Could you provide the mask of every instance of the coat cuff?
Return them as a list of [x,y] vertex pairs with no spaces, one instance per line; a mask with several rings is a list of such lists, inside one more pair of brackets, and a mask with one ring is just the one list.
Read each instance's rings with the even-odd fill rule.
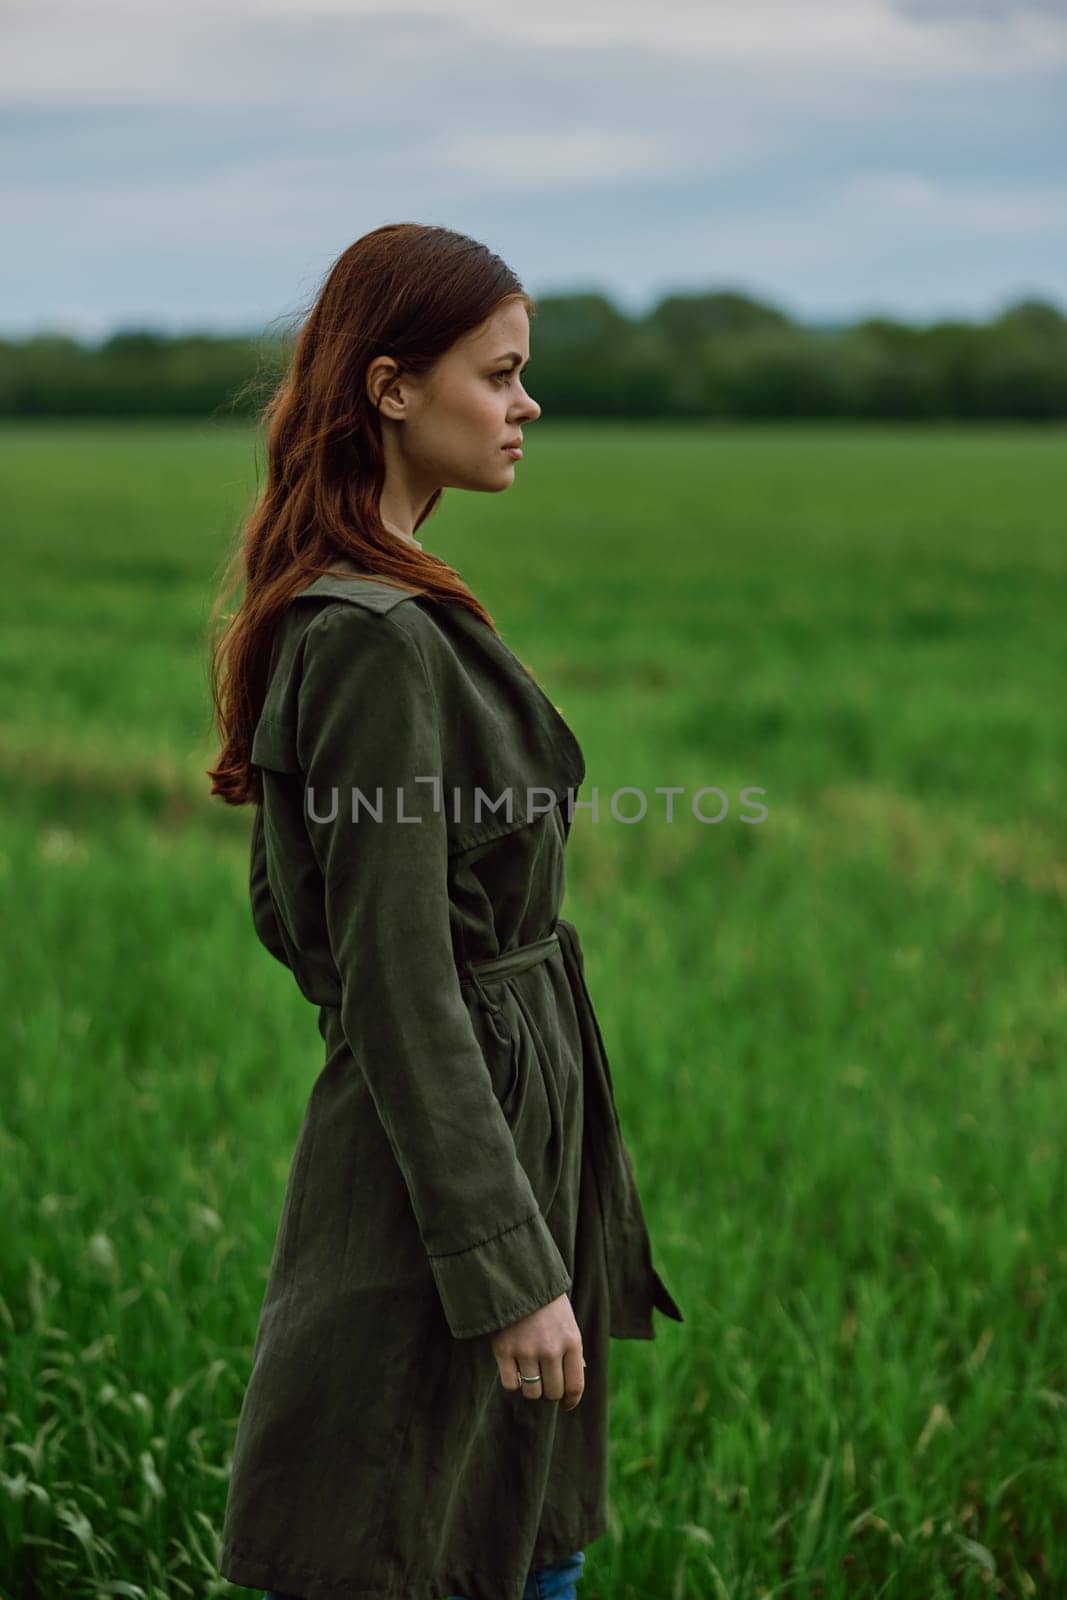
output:
[[571,1289],[573,1281],[542,1213],[538,1209],[530,1217],[489,1239],[459,1251],[429,1257],[444,1313],[454,1338],[467,1338],[505,1328]]

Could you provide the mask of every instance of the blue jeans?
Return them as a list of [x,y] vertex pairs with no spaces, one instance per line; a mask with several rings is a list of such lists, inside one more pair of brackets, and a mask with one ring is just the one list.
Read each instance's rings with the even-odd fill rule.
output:
[[[573,1555],[532,1571],[528,1574],[522,1600],[576,1600],[575,1586],[581,1576],[585,1558],[584,1550]],[[263,1600],[300,1600],[300,1597],[269,1591],[264,1594]],[[466,1600],[460,1596],[449,1596],[446,1600]]]

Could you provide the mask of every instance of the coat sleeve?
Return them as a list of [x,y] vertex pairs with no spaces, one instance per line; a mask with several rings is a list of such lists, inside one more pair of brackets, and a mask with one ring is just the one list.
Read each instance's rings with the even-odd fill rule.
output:
[[[422,651],[403,625],[382,614],[343,602],[326,608],[308,629],[298,694],[296,747],[306,779],[305,820],[324,884],[326,925],[340,978],[342,1026],[402,1173],[450,1331],[460,1339],[504,1327],[571,1289],[572,1281],[520,1161],[461,992],[452,944],[448,889],[448,856],[439,714]],[[353,822],[353,790],[361,791],[374,814],[359,799]]]

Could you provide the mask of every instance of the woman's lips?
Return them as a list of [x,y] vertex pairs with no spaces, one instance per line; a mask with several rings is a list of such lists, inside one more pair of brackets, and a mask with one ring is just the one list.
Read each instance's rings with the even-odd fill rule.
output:
[[522,458],[523,452],[521,447],[503,447],[505,451],[514,461]]

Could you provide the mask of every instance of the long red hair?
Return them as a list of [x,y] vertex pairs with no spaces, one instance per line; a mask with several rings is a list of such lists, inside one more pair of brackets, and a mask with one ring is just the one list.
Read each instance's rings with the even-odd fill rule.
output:
[[[242,527],[210,616],[210,682],[221,752],[210,770],[211,793],[236,806],[261,799],[258,771],[250,764],[251,743],[266,691],[271,647],[278,617],[295,593],[343,556],[364,572],[414,593],[465,605],[497,633],[492,618],[455,569],[436,556],[387,531],[378,509],[386,471],[379,414],[366,392],[365,371],[374,357],[389,355],[402,371],[421,378],[457,339],[478,326],[504,302],[519,299],[533,316],[536,305],[507,265],[484,245],[450,229],[400,222],[375,229],[350,245],[334,263],[295,341],[286,372],[261,412],[260,425],[266,432],[267,482]],[[239,610],[224,616],[223,609],[235,587],[244,582]],[[422,509],[416,529],[434,512],[444,491],[437,490]]]

